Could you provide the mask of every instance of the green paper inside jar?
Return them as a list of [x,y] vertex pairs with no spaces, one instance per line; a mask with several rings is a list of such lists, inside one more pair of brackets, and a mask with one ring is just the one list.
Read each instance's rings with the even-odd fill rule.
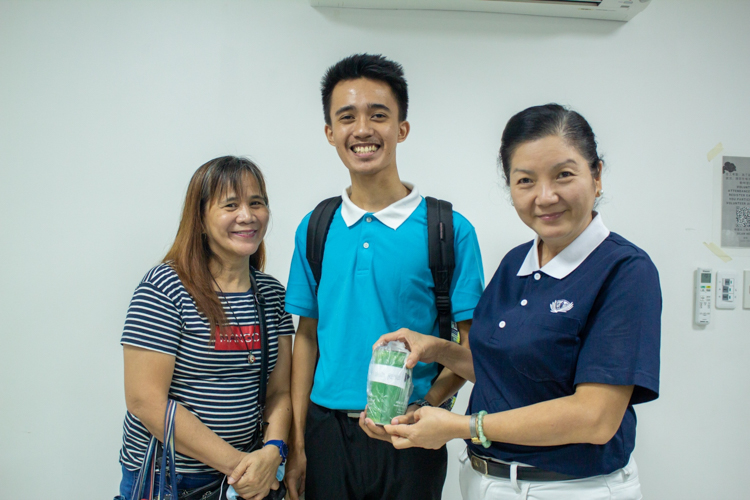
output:
[[411,370],[405,368],[406,359],[409,353],[402,350],[393,350],[386,348],[379,348],[374,351],[371,363],[368,396],[367,416],[377,424],[389,424],[393,418],[404,414],[408,405],[408,400],[412,391]]

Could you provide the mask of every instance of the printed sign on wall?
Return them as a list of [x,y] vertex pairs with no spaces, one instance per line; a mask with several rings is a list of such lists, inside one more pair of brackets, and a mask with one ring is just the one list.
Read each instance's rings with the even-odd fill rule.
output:
[[722,218],[721,247],[750,247],[750,157],[735,157],[725,156],[722,160]]

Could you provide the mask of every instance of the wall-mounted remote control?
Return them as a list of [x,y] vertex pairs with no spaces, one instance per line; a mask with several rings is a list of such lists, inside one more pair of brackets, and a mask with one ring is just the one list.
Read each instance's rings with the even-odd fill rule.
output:
[[695,300],[694,309],[694,323],[698,325],[706,325],[710,323],[711,317],[711,302],[713,291],[713,272],[709,269],[698,268],[695,273],[694,300]]

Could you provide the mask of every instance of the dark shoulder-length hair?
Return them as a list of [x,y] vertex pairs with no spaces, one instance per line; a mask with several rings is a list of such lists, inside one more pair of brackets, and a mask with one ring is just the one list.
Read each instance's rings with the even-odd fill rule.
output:
[[[243,185],[249,175],[256,181],[263,199],[268,207],[268,198],[264,178],[258,166],[246,158],[225,156],[211,160],[204,164],[193,174],[188,187],[180,223],[173,245],[162,261],[171,265],[196,304],[198,311],[207,317],[210,325],[211,341],[215,338],[214,333],[218,326],[223,327],[227,322],[223,307],[213,287],[214,280],[209,269],[209,263],[213,255],[208,243],[204,224],[205,214],[211,202],[220,198],[230,189],[237,193],[243,192]],[[250,266],[263,271],[265,263],[265,245],[262,241],[256,252],[249,257]]]

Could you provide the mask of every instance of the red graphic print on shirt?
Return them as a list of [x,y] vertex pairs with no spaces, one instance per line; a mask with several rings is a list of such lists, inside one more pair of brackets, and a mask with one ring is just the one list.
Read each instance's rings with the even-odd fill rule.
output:
[[218,327],[215,336],[215,351],[240,351],[257,350],[261,349],[260,332],[259,325],[247,325],[245,326],[232,326],[223,328],[223,333],[220,333]]

